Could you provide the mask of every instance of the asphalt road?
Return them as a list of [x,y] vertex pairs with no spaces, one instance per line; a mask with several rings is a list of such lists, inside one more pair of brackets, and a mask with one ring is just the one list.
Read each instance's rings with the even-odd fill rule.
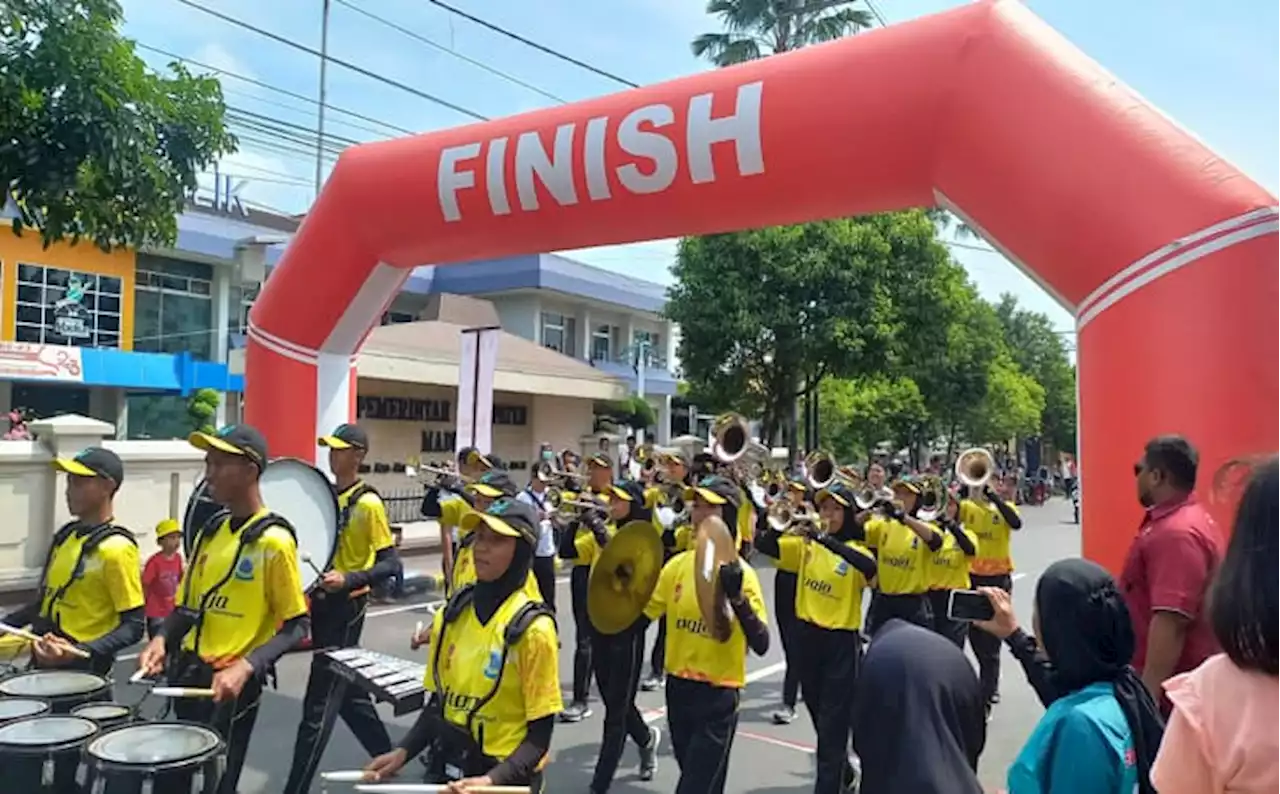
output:
[[[774,641],[769,655],[748,660],[749,680],[742,702],[742,715],[732,756],[728,790],[764,794],[797,794],[812,790],[814,729],[801,703],[799,718],[789,726],[773,726],[768,715],[779,703],[784,664],[779,641]],[[267,691],[240,786],[241,794],[274,794],[280,791],[287,774],[310,659],[305,654],[290,656],[280,663],[279,689]],[[1014,547],[1019,570],[1015,577],[1014,598],[1019,617],[1029,623],[1035,579],[1054,560],[1080,554],[1079,528],[1071,523],[1070,503],[1059,498],[1040,508],[1023,508],[1026,525],[1016,536]],[[1005,653],[1001,701],[991,721],[980,770],[983,783],[992,792],[1003,787],[1005,771],[1043,711],[1014,660]],[[600,739],[602,712],[595,702],[596,714],[580,723],[556,726],[548,784],[549,793],[586,792]],[[417,621],[424,620],[430,609],[426,601],[371,608],[364,632],[363,647],[411,659],[407,641]],[[657,778],[646,784],[636,778],[637,755],[633,747],[626,749],[613,792],[669,792],[674,790],[678,770],[664,741]],[[344,724],[337,725],[320,768],[330,770],[359,768],[368,760]],[[571,678],[572,616],[561,608],[561,635],[566,649],[561,653],[561,679],[567,691]],[[664,728],[662,691],[639,694],[638,704],[648,720]],[[392,719],[382,706],[394,741],[412,724],[412,716]],[[123,658],[117,668],[117,681],[126,681],[136,668],[131,658]],[[410,566],[435,571],[439,558],[415,557]],[[760,571],[768,602],[772,603],[773,573]],[[122,703],[137,700],[138,692],[121,683],[119,692]],[[561,577],[557,596],[561,604],[569,603],[567,578]],[[327,790],[337,793],[347,788],[333,784]],[[312,791],[322,790],[318,781]]]

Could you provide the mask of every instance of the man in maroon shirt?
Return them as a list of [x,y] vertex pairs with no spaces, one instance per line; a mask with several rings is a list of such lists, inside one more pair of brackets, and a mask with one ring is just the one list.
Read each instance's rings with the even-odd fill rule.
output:
[[1198,455],[1189,442],[1179,436],[1161,436],[1148,441],[1142,460],[1135,465],[1138,496],[1147,513],[1129,552],[1120,580],[1136,634],[1136,648],[1133,664],[1158,702],[1163,698],[1161,683],[1173,675],[1193,669],[1218,649],[1204,609],[1206,592],[1222,557],[1222,540],[1210,515],[1197,501],[1193,493],[1197,478]]

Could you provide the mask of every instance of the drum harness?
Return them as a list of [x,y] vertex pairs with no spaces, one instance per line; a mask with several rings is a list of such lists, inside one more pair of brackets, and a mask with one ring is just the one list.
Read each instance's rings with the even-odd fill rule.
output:
[[46,617],[43,601],[48,585],[49,568],[57,551],[70,535],[84,526],[76,522],[69,523],[60,528],[55,534],[47,554],[38,590],[42,603],[40,614],[32,623],[36,633],[42,634],[50,630],[58,635],[74,641],[61,627],[55,608],[71,586],[83,576],[87,557],[109,537],[118,536],[125,538],[136,546],[136,537],[127,529],[109,521],[90,526],[69,577],[48,597]]
[[[360,480],[351,490],[346,506],[341,509],[338,519],[337,539],[335,537],[335,548],[341,537],[342,533],[346,531],[357,503],[366,495],[373,494],[381,500],[381,496],[375,488]],[[354,599],[370,591],[368,587],[355,591],[351,591],[347,594],[350,599]],[[315,591],[315,598],[322,599],[328,597],[329,593],[321,588]],[[349,619],[349,624],[353,623],[364,613],[361,611]]]
[[[283,528],[296,540],[296,532],[286,518],[274,512],[270,512],[242,528],[234,557],[225,574],[210,587],[201,598],[199,607],[193,610],[189,604],[194,571],[187,575],[179,610],[193,621],[194,640],[191,654],[203,663],[199,656],[200,644],[204,621],[209,605],[218,593],[233,576],[248,545],[256,541],[269,529],[275,527]],[[230,517],[229,511],[222,510],[207,519],[198,532],[192,549],[191,560],[193,565],[206,538]],[[170,680],[177,680],[181,671],[177,661],[184,653],[169,653],[170,665],[168,672]],[[266,671],[266,678],[273,688],[279,688],[274,665]],[[174,638],[173,643],[180,648],[181,638]]]
[[428,718],[438,725],[430,744],[428,769],[452,780],[467,776],[483,775],[502,760],[484,754],[484,727],[482,723],[473,734],[475,716],[499,693],[509,652],[537,618],[545,616],[555,622],[555,613],[542,602],[530,601],[518,609],[505,628],[497,675],[491,689],[467,711],[465,730],[444,717],[445,690],[440,677],[440,657],[449,624],[455,621],[474,600],[474,582],[463,587],[451,597],[442,614],[443,623],[440,636],[433,649],[432,669],[435,691],[427,706]]

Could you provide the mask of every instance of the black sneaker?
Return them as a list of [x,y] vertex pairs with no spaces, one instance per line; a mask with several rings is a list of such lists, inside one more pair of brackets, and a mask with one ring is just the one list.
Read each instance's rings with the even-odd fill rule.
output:
[[560,713],[559,718],[561,722],[568,723],[575,723],[591,716],[592,712],[588,705],[584,702],[580,702],[574,701]]
[[784,706],[772,712],[771,717],[773,724],[778,725],[787,725],[792,723],[796,717],[796,712],[794,707],[784,705]]
[[641,691],[650,692],[655,691],[661,688],[664,682],[664,677],[656,672],[642,679],[640,686]]
[[651,781],[655,776],[657,768],[657,752],[660,745],[661,731],[655,726],[649,726],[649,743],[645,746],[639,748],[640,761],[639,774],[640,781]]

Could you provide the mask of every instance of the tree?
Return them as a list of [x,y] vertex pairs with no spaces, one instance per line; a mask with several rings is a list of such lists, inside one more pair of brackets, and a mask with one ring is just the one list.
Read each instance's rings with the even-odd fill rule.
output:
[[828,378],[819,388],[821,446],[843,461],[868,457],[881,442],[889,442],[896,450],[907,442],[916,426],[928,418],[922,394],[913,380],[903,377],[891,378],[876,375],[854,379]]
[[134,43],[121,37],[122,10],[118,0],[5,0],[0,6],[0,183],[7,187],[20,213],[13,223],[16,233],[29,226],[38,230],[46,246],[61,238],[88,239],[106,251],[116,246],[171,245],[176,236],[176,215],[183,210],[187,194],[197,186],[197,174],[220,156],[235,151],[236,141],[224,124],[225,105],[217,79],[193,76],[178,63],[171,64],[169,76],[152,73],[135,53]]
[[1067,346],[1046,315],[1021,308],[1013,295],[1003,294],[995,309],[1009,354],[1021,370],[1035,379],[1044,390],[1044,405],[1041,417],[1042,434],[1057,450],[1074,452],[1076,448],[1076,374],[1068,355]]
[[991,362],[986,381],[986,391],[981,401],[971,415],[966,429],[968,438],[976,442],[1006,442],[1014,438],[1032,435],[1040,431],[1041,416],[1045,405],[1045,391],[1035,378],[1023,372],[1007,353],[1003,351]]
[[214,432],[213,421],[220,403],[220,395],[215,389],[203,388],[195,391],[189,396],[187,403],[187,413],[192,429],[198,432],[209,433]]
[[811,44],[829,41],[872,27],[873,17],[868,11],[848,8],[851,2],[827,0],[710,0],[705,12],[720,19],[726,31],[700,34],[690,45],[695,57],[706,58],[717,66],[728,66],[799,48]]
[[605,424],[645,429],[656,425],[657,419],[652,406],[642,397],[638,395],[630,395],[629,397],[597,406],[597,430],[601,429]]

